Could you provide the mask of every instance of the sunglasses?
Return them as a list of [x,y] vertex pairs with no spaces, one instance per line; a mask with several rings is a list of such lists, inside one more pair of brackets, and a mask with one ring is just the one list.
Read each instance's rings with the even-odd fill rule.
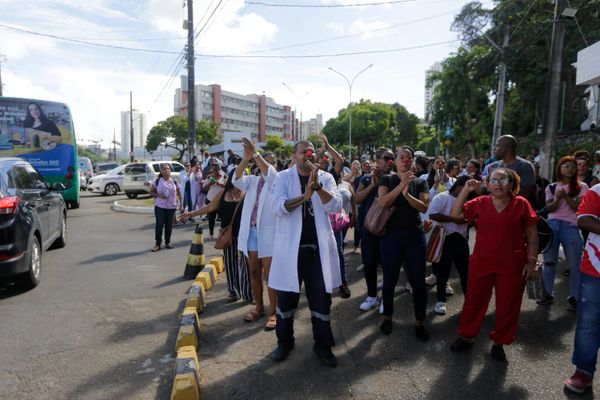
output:
[[506,177],[498,179],[499,178],[492,178],[490,179],[490,183],[496,185],[505,185],[509,183],[511,181]]
[[394,157],[392,156],[382,156],[381,159],[384,159],[382,160],[387,161],[394,160]]

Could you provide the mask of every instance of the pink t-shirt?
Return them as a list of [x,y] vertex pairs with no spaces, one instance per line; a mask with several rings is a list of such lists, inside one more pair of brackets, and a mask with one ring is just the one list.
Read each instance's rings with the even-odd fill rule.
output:
[[[172,179],[166,180],[160,177],[157,188],[155,188],[156,192],[159,196],[155,198],[155,206],[166,209],[176,209],[178,204],[177,203],[177,191],[178,187],[176,182]],[[151,183],[154,187],[155,181]]]
[[[570,223],[574,225],[577,225],[576,211],[571,208],[564,199],[561,199],[557,210],[548,214],[548,219],[556,219],[565,221]],[[551,185],[547,185],[545,192],[546,197],[546,201],[554,201],[555,195],[559,190],[563,190],[568,193],[569,189],[568,184],[564,184],[557,182],[552,184],[556,186],[553,194],[550,188]],[[583,182],[579,182],[580,186],[580,192],[576,199],[581,199],[589,189],[587,185]]]

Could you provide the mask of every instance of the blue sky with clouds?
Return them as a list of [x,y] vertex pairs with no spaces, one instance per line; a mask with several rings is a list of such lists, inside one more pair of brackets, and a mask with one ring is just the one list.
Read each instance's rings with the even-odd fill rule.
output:
[[[239,0],[222,0],[220,6],[197,39],[196,82],[206,84],[218,83],[226,90],[242,93],[264,93],[279,103],[297,107],[306,120],[321,112],[327,120],[348,104],[348,85],[341,77],[327,69],[331,67],[351,78],[368,65],[374,65],[354,82],[352,98],[403,104],[413,113],[423,116],[425,70],[435,62],[441,60],[457,48],[457,33],[449,31],[453,17],[467,1],[461,0],[407,0],[392,4],[355,7],[325,7],[317,8],[269,7]],[[2,79],[5,96],[28,97],[63,101],[69,104],[74,115],[77,134],[80,139],[112,140],[113,127],[120,134],[120,112],[129,108],[129,90],[133,91],[134,107],[148,113],[149,122],[153,124],[173,114],[173,95],[183,69],[169,82],[169,76],[186,41],[182,24],[188,13],[179,0],[9,0],[0,0],[0,54],[7,56],[2,65]],[[385,0],[263,0],[264,3],[337,6],[381,2]],[[220,0],[194,0],[194,15],[196,25],[215,9]],[[93,43],[152,50],[145,52],[81,44],[25,32],[34,32]],[[271,58],[214,57],[225,55],[251,55],[276,56]],[[387,51],[385,52],[334,57],[336,53]],[[282,56],[309,56],[313,58],[277,58]],[[385,51],[426,46],[409,50]],[[282,83],[292,88],[295,97]]]

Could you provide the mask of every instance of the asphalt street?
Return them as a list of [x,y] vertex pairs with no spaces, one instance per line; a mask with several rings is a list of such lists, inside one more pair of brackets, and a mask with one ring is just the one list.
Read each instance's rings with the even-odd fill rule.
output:
[[0,399],[166,399],[170,395],[180,305],[191,282],[181,279],[194,226],[188,225],[175,228],[172,241],[176,248],[155,253],[150,252],[154,242],[154,215],[131,214],[112,211],[109,205],[125,196],[105,197],[84,193],[80,209],[68,211],[68,243],[64,249],[51,250],[43,254],[41,284],[30,292],[20,292],[6,281],[0,284]]
[[[208,295],[208,304],[201,315],[199,354],[202,375],[201,399],[433,399],[535,399],[594,398],[593,392],[583,396],[567,396],[563,391],[562,381],[572,373],[571,356],[576,315],[566,311],[566,301],[558,300],[552,307],[541,307],[525,298],[516,342],[506,348],[509,363],[498,363],[489,357],[490,340],[486,337],[493,325],[493,302],[474,348],[465,354],[450,353],[449,346],[455,337],[462,297],[457,278],[454,274],[451,281],[456,294],[449,298],[447,316],[433,314],[434,289],[428,291],[428,325],[432,340],[424,344],[414,338],[412,298],[404,289],[404,274],[398,286],[392,335],[383,336],[378,329],[382,317],[374,310],[365,314],[357,308],[367,294],[362,273],[356,271],[361,256],[348,253],[350,264],[347,272],[353,297],[346,300],[333,296],[332,323],[339,365],[334,370],[323,366],[312,351],[312,332],[304,295],[296,318],[296,347],[285,362],[275,363],[267,356],[276,346],[275,333],[263,331],[265,317],[254,323],[243,323],[243,317],[253,307],[245,302],[227,303],[224,273]],[[85,194],[79,210],[69,210],[69,235],[67,248],[47,252],[43,256],[42,283],[35,289],[23,294],[4,281],[0,287],[0,399],[168,399],[171,388],[175,338],[184,294],[191,284],[181,279],[193,230],[190,224],[175,228],[172,242],[177,248],[152,254],[154,219],[152,215],[118,213],[109,209],[112,202],[125,196],[110,198]],[[565,299],[569,280],[559,274],[557,281],[558,299]],[[218,253],[207,244],[205,250],[207,257]]]

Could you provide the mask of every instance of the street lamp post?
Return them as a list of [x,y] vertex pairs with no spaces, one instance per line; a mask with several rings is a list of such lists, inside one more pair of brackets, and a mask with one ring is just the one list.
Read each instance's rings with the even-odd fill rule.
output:
[[346,76],[340,72],[332,68],[333,67],[328,67],[328,69],[336,73],[341,76],[347,82],[349,89],[349,104],[348,108],[349,116],[349,151],[348,159],[351,160],[352,158],[352,112],[351,108],[352,100],[352,87],[357,77],[368,69],[374,66],[371,64],[366,67],[360,71],[350,80]]
[[[297,110],[297,102],[298,104],[297,97],[293,89],[288,85],[284,82],[282,82],[282,85],[286,87],[292,94],[294,98],[294,119],[298,119]],[[300,117],[299,125],[300,131],[300,136],[298,133],[298,128],[296,128],[292,131],[294,132],[295,129],[295,138],[293,137],[294,140],[302,140],[301,128],[302,124],[302,118]],[[302,100],[306,95],[310,94],[307,92],[302,95]],[[295,127],[295,121],[292,121],[293,124],[292,127]],[[301,106],[302,108],[302,103]]]

